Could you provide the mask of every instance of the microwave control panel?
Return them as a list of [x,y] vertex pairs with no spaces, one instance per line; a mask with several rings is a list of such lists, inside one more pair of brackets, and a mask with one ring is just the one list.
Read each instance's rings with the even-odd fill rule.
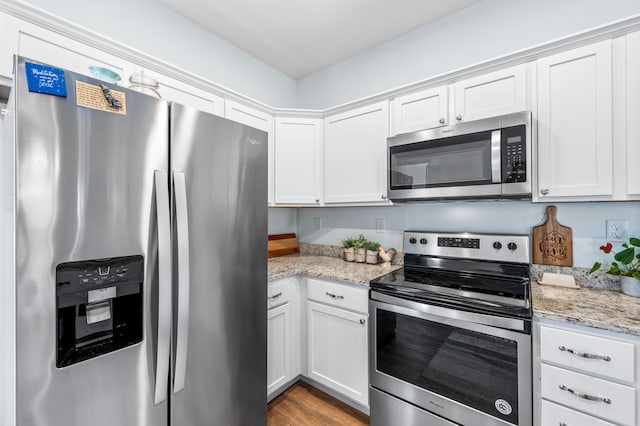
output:
[[501,141],[502,159],[501,157],[502,167],[502,183],[514,183],[527,181],[526,170],[527,161],[526,142],[526,129],[524,125],[502,129]]

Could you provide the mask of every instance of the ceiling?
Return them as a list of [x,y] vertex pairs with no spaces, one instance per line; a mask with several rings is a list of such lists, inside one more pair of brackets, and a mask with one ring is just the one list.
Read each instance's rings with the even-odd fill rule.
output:
[[429,23],[454,13],[479,0],[226,0],[159,0],[165,5],[210,31],[295,79],[300,78]]

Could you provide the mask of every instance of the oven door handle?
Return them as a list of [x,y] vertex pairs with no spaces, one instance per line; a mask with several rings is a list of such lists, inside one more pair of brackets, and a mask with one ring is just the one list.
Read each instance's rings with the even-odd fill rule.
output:
[[371,290],[370,295],[371,300],[377,301],[391,305],[400,306],[429,315],[488,326],[511,330],[526,332],[528,331],[525,325],[525,321],[520,319],[502,317],[464,311],[412,301],[388,295]]

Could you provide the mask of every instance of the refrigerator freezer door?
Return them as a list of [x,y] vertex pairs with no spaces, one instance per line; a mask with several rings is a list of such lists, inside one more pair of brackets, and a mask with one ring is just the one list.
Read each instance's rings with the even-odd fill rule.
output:
[[[171,408],[172,426],[242,425],[266,425],[266,309],[267,267],[267,133],[231,121],[172,103],[171,159],[173,171],[183,171],[186,191],[189,239],[189,273],[188,336],[183,390],[176,387]],[[175,381],[181,382],[183,371],[174,371]],[[179,343],[182,337],[178,336],[172,340]],[[174,300],[174,311],[180,311]]]
[[[78,106],[77,103],[99,103],[102,90],[96,91],[101,82],[65,71],[63,83],[58,70],[39,69],[45,79],[50,78],[59,95],[41,90],[29,91],[24,60],[19,58],[15,80],[17,106],[16,123],[16,245],[17,425],[163,426],[168,422],[168,402],[154,403],[156,377],[158,249],[154,187],[154,170],[168,170],[168,107],[165,102],[115,86],[109,86],[111,92],[124,92],[126,114]],[[142,342],[62,368],[56,368],[56,336],[60,331],[56,322],[56,266],[66,262],[113,258],[120,256],[142,256],[144,260],[142,285],[143,333]],[[91,328],[112,315],[106,311],[80,326]],[[107,265],[91,278],[104,279],[115,272]],[[76,86],[86,91],[84,101],[78,101]],[[66,85],[66,97],[60,96],[61,83]],[[101,293],[107,306],[109,290]],[[82,321],[82,312],[78,311],[78,321]]]

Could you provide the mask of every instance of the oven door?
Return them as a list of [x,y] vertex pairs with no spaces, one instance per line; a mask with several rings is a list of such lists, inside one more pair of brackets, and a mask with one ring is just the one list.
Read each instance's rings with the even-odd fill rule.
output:
[[525,320],[489,316],[415,302],[386,295],[372,290],[369,303],[370,325],[370,380],[371,386],[447,419],[461,424],[479,426],[509,425],[532,426],[531,338]]

